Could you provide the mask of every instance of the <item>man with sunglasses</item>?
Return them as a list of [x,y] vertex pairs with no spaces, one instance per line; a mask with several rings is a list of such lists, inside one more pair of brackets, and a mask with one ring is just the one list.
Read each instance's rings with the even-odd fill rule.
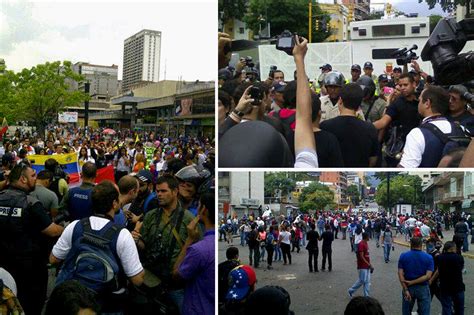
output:
[[15,279],[18,287],[18,297],[24,309],[26,314],[40,314],[46,297],[48,274],[47,269],[48,255],[45,251],[43,237],[56,237],[62,234],[63,227],[52,222],[39,200],[29,195],[35,188],[36,180],[36,172],[27,163],[20,163],[12,169],[9,175],[9,187],[0,192],[0,266],[9,271]]

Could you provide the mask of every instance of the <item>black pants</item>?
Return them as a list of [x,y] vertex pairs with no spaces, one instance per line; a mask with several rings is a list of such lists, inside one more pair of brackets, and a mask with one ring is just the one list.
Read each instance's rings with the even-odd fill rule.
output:
[[274,247],[273,246],[269,247],[271,246],[267,247],[266,246],[267,254],[267,262],[268,266],[272,266],[273,255],[274,251]]
[[331,248],[327,249],[323,248],[322,251],[323,258],[322,261],[322,268],[324,271],[326,264],[326,259],[328,259],[328,270],[331,271],[332,269],[332,250]]
[[300,241],[298,240],[296,240],[292,242],[292,247],[291,252],[293,252],[295,248],[297,249],[297,253],[299,253],[300,249]]
[[[311,249],[313,250],[308,250],[308,262],[309,270],[310,272],[317,271],[318,271],[318,258],[319,250],[317,249]],[[313,268],[314,265],[314,270]]]
[[285,243],[282,243],[280,244],[283,256],[284,263],[286,264],[287,262],[287,257],[288,259],[289,264],[291,264],[291,258],[290,245]]

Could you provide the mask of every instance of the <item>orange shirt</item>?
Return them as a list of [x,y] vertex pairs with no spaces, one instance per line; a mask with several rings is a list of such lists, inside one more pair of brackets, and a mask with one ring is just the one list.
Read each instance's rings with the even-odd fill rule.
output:
[[135,173],[137,173],[141,170],[144,169],[144,164],[143,162],[140,162],[136,163],[133,169],[134,174]]

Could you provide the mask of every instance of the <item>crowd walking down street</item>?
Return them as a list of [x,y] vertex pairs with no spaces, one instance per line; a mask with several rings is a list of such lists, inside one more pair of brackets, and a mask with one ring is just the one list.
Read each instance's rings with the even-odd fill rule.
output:
[[[467,248],[463,252],[464,239],[471,240],[471,235],[464,233],[459,241],[461,229],[453,230],[452,226],[463,223],[469,230],[471,220],[470,216],[461,214],[447,220],[451,226],[442,223],[443,239],[435,231],[440,228],[437,222],[446,218],[440,213],[432,211],[420,212],[412,216],[397,216],[380,213],[353,215],[335,211],[317,211],[314,215],[300,214],[293,217],[277,216],[262,217],[252,214],[236,220],[227,220],[227,223],[238,222],[234,238],[239,239],[243,231],[242,243],[231,245],[219,242],[219,263],[233,261],[237,270],[242,264],[255,273],[256,281],[243,297],[232,301],[233,307],[238,302],[246,305],[245,301],[257,290],[266,286],[278,286],[283,288],[291,298],[291,310],[298,314],[316,313],[341,314],[352,299],[365,297],[364,304],[374,297],[386,314],[400,314],[409,315],[416,311],[421,314],[469,314],[474,308],[474,303],[468,296],[474,286],[474,279],[471,275],[474,265],[474,253]],[[229,300],[224,294],[218,298],[223,314],[241,314],[229,311]],[[268,256],[258,261],[258,243],[266,248],[266,253],[274,252],[271,264]],[[225,260],[224,253],[231,248],[235,253],[233,260]],[[272,234],[272,242],[262,242],[262,233]],[[283,258],[281,262],[276,249],[278,245],[282,248]],[[319,234],[320,220],[324,222],[324,232]],[[219,269],[219,278],[226,279],[224,270]],[[295,238],[299,242],[300,252],[294,242]],[[428,234],[424,235],[424,226],[428,226]],[[250,232],[246,235],[245,228],[250,225]],[[336,219],[338,223],[337,229],[332,228]],[[415,226],[411,228],[411,219],[415,219]]]

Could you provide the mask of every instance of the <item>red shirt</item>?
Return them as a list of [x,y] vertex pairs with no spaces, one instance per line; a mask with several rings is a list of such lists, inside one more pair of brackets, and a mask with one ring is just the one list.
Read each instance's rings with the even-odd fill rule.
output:
[[363,261],[360,257],[360,255],[364,255],[363,256],[368,263],[370,264],[370,261],[368,249],[368,245],[366,241],[364,240],[362,240],[358,245],[357,264],[357,269],[368,269],[370,268],[368,264]]

